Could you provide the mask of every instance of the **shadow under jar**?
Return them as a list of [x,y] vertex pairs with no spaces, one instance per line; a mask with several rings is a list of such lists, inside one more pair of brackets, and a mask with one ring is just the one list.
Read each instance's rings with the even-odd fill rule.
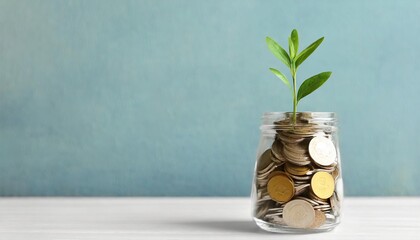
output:
[[257,153],[251,197],[253,202],[253,216],[256,223],[262,229],[273,232],[296,233],[321,232],[330,231],[340,223],[340,210],[343,197],[343,187],[338,139],[336,114],[328,112],[302,112],[296,114],[296,124],[292,122],[292,113],[288,112],[264,113],[260,141]]

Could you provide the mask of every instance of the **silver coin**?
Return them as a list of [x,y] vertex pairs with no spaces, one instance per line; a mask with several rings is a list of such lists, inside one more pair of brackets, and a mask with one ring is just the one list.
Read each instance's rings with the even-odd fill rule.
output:
[[306,191],[310,185],[311,184],[301,184],[303,185],[296,186],[295,189],[295,195],[299,195]]
[[283,218],[286,224],[291,227],[300,228],[308,228],[311,226],[315,219],[315,211],[311,204],[306,201],[300,199],[296,199],[296,200],[289,201],[285,206],[283,210]]
[[307,147],[308,147],[306,144],[306,146],[302,144],[283,144],[283,150],[290,152],[292,152],[298,154],[304,154],[308,152]]
[[308,202],[313,206],[316,206],[320,204],[316,202],[309,198],[300,196],[297,196],[296,199],[299,199],[304,200]]
[[309,144],[309,151],[310,155],[312,158],[318,165],[323,166],[329,166],[335,163],[337,155],[336,150],[336,149],[333,142],[329,139],[325,137],[319,136],[317,136],[312,139]]
[[257,170],[261,170],[265,168],[272,162],[271,159],[271,151],[272,150],[268,149],[262,153],[258,160],[257,165]]
[[288,134],[284,132],[281,132],[278,136],[281,141],[285,143],[288,143],[293,144],[301,142],[305,140],[305,138],[299,136]]
[[280,140],[275,140],[272,145],[271,151],[272,151],[271,153],[274,157],[280,161],[284,160],[284,158],[282,154],[283,145]]

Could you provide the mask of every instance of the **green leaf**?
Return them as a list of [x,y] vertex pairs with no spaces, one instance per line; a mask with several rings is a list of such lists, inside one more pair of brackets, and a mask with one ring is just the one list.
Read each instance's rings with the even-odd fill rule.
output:
[[313,53],[316,49],[322,42],[324,38],[325,37],[322,37],[310,45],[300,53],[298,55],[296,58],[296,68]]
[[269,68],[269,70],[275,74],[280,80],[282,80],[283,83],[288,86],[291,91],[292,89],[292,88],[289,81],[288,80],[285,75],[278,70],[273,68]]
[[291,61],[292,63],[295,56],[296,52],[295,53],[295,48],[293,42],[289,36],[288,40],[289,46],[289,52]]
[[290,67],[290,60],[289,56],[285,50],[277,43],[272,39],[270,37],[266,37],[266,42],[270,51],[280,60],[288,67]]
[[331,72],[322,72],[307,79],[302,83],[298,91],[297,98],[298,103],[301,99],[310,94],[321,86],[327,81],[331,74]]
[[291,34],[291,39],[293,43],[294,47],[294,51],[296,55],[298,52],[299,42],[298,33],[296,29],[293,29],[293,30]]

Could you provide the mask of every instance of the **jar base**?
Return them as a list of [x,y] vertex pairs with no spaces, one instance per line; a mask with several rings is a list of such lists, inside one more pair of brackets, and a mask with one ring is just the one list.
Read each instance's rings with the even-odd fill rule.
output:
[[322,226],[320,228],[314,229],[308,229],[294,228],[282,225],[281,225],[270,223],[254,217],[253,219],[258,227],[266,231],[276,233],[293,233],[298,234],[317,233],[328,232],[333,230],[339,223],[339,219],[336,219],[336,222],[330,223],[326,223]]

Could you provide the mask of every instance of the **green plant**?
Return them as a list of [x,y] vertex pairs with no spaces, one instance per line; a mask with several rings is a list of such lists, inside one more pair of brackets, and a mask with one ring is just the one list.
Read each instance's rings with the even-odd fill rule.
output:
[[266,40],[269,50],[290,69],[291,76],[293,81],[293,87],[290,83],[286,76],[278,70],[274,68],[269,68],[285,85],[289,87],[292,92],[293,98],[293,113],[292,120],[294,125],[296,122],[296,117],[297,107],[300,100],[306,96],[310,94],[321,86],[327,81],[331,74],[331,72],[323,72],[313,76],[307,79],[301,84],[297,93],[296,94],[297,84],[296,73],[299,67],[316,49],[323,41],[324,37],[322,37],[311,44],[305,49],[298,54],[299,42],[298,31],[295,29],[291,32],[291,36],[288,38],[289,50],[288,54],[279,44],[269,37],[266,37]]

